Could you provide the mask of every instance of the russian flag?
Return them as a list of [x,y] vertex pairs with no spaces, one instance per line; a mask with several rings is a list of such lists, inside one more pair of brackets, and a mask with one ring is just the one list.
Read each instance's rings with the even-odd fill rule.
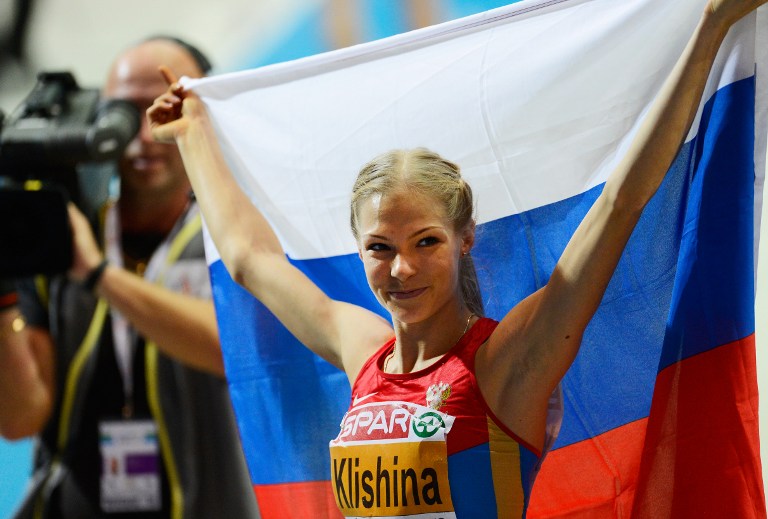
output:
[[[365,306],[386,316],[368,289],[348,222],[350,189],[360,165],[384,150],[425,146],[460,164],[477,197],[478,240],[473,251],[488,317],[500,319],[515,303],[545,284],[561,252],[630,141],[641,118],[692,33],[705,3],[699,0],[528,0],[499,9],[386,39],[286,63],[187,82],[205,100],[237,180],[274,226],[291,261],[332,297]],[[756,57],[756,46],[766,29],[753,14],[733,27],[719,53],[694,125],[664,183],[644,213],[584,339],[579,356],[561,384],[565,406],[561,432],[534,487],[529,517],[766,517],[759,453],[754,330],[756,236],[765,159],[768,90],[761,75],[768,60]],[[331,492],[328,446],[350,401],[346,376],[308,351],[262,306],[231,280],[210,241],[208,251],[229,384],[255,491],[264,518],[339,517]]]

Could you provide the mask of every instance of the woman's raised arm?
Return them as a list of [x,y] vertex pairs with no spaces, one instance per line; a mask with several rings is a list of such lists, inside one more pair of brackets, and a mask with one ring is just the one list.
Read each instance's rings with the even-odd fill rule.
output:
[[210,234],[230,275],[270,309],[281,322],[307,347],[341,369],[353,380],[362,364],[393,332],[388,323],[377,315],[362,308],[330,299],[300,271],[288,262],[283,249],[271,226],[237,184],[222,154],[203,102],[192,92],[185,91],[168,69],[160,68],[170,86],[168,91],[157,99],[147,113],[155,140],[176,141]]
[[[722,41],[732,24],[767,0],[711,0],[702,14],[699,24],[644,120],[626,155],[611,174],[601,194],[575,232],[558,262],[547,285],[516,307],[503,320],[490,340],[487,348],[478,355],[478,373],[481,378],[494,381],[484,385],[484,391],[491,394],[489,400],[499,402],[519,401],[515,416],[530,416],[546,408],[547,399],[576,356],[585,328],[597,309],[622,253],[643,209],[658,188],[675,157],[693,121],[712,65]],[[529,434],[534,438],[543,437],[543,421],[536,420],[540,424]]]

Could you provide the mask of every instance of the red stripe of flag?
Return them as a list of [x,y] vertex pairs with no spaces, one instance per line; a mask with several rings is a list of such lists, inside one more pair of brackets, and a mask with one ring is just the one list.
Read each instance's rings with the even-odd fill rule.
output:
[[597,517],[628,517],[631,509],[641,452],[647,423],[647,419],[635,421],[592,438],[549,452],[534,486],[528,514],[529,519],[535,518],[552,517],[575,519],[579,518],[590,519]]
[[333,495],[330,481],[309,481],[269,485],[254,485],[254,489],[262,519],[304,519],[316,517],[339,518],[343,517],[339,510]]
[[702,517],[765,518],[766,512],[759,447],[758,422],[758,397],[755,354],[754,335],[716,348],[669,366],[658,375],[650,414],[633,518],[673,517],[677,518]]

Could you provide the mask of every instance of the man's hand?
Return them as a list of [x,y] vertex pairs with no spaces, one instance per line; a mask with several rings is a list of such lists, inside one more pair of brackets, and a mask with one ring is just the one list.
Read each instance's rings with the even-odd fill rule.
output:
[[73,236],[73,264],[68,273],[70,277],[76,281],[81,282],[99,265],[103,258],[102,253],[99,248],[88,221],[82,213],[74,204],[70,203],[68,207],[70,225]]

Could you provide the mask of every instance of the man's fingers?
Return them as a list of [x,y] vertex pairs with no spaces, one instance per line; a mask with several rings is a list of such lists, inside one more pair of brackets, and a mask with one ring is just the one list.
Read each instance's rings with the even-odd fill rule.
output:
[[163,76],[168,85],[171,85],[177,82],[178,80],[168,67],[164,65],[160,65],[158,68],[160,72]]

